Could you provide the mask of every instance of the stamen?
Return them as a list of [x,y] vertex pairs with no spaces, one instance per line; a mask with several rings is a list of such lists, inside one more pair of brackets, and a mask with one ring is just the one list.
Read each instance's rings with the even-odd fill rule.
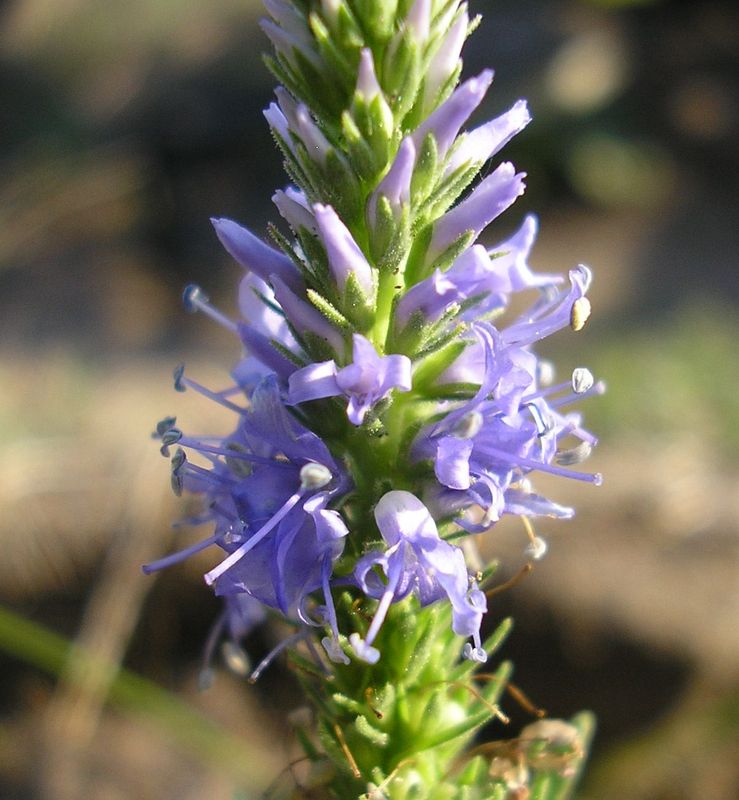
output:
[[261,464],[266,464],[272,467],[277,467],[293,469],[293,465],[287,462],[262,456],[258,456],[250,453],[245,450],[237,449],[239,443],[228,443],[225,449],[205,444],[199,440],[187,437],[183,437],[178,440],[181,445],[201,452],[224,456],[227,461],[232,460],[246,461]]
[[505,582],[485,591],[485,596],[489,599],[514,587],[533,570],[533,565],[529,562],[524,565],[517,573]]
[[274,515],[252,536],[218,565],[203,576],[206,584],[211,585],[226,571],[235,564],[261,541],[292,509],[302,498],[304,491],[301,487],[301,490],[292,495]]
[[558,468],[551,465],[491,447],[479,447],[480,454],[489,456],[495,459],[503,461],[524,468],[536,470],[553,474],[586,482],[590,482],[596,485],[601,485],[602,481],[602,475],[598,473],[580,473]]
[[305,637],[305,633],[301,630],[283,640],[271,651],[265,657],[250,674],[248,680],[249,683],[256,683],[262,673],[282,651],[295,644]]
[[361,778],[361,772],[347,744],[342,731],[338,724],[334,724],[333,729],[342,750],[347,760],[353,775],[357,779]]
[[529,540],[529,544],[524,552],[535,560],[540,560],[545,554],[547,550],[547,546],[546,541],[536,535],[528,518],[524,516],[520,517]]
[[147,575],[178,563],[216,543],[218,539],[218,534],[215,534],[189,547],[142,566],[142,571]]
[[577,394],[583,394],[592,388],[594,384],[594,378],[589,369],[582,367],[577,367],[572,374],[572,389]]
[[215,402],[240,414],[245,414],[247,410],[243,407],[237,405],[227,400],[222,393],[213,392],[195,381],[184,376],[184,364],[180,364],[173,370],[174,386],[175,390],[179,392],[184,392],[186,388],[190,388]]
[[211,304],[208,297],[198,285],[194,284],[190,284],[183,290],[183,304],[187,312],[193,313],[200,311],[204,313],[219,324],[233,332],[237,332],[237,325]]
[[332,564],[330,554],[324,557],[322,568],[322,585],[328,618],[329,625],[332,632],[332,637],[324,637],[321,642],[327,654],[333,663],[338,663],[349,664],[350,660],[341,647],[339,640],[338,624],[330,586],[330,581]]
[[211,666],[216,645],[220,638],[226,625],[228,616],[225,609],[218,617],[209,632],[203,652],[203,665],[199,673],[197,681],[199,690],[204,691],[210,688],[214,681],[214,672]]
[[374,714],[378,720],[382,720],[384,716],[382,712],[373,706],[371,700],[374,693],[374,689],[369,685],[365,690],[364,694],[365,702],[370,709]]
[[559,408],[569,404],[592,396],[605,394],[606,389],[606,385],[604,381],[598,381],[588,390],[581,394],[571,393],[562,397],[556,398],[549,402],[550,407],[555,408]]
[[237,481],[224,475],[217,474],[212,471],[189,462],[187,462],[186,468],[189,473],[196,475],[205,481],[222,486],[227,486],[232,487],[237,485]]

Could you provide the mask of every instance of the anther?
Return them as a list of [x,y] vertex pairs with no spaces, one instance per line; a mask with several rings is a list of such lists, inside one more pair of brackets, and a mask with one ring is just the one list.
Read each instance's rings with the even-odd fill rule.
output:
[[314,490],[322,488],[332,481],[332,474],[328,468],[315,462],[308,462],[301,468],[300,473],[301,489],[306,490]]
[[176,423],[176,417],[172,416],[168,416],[157,422],[156,427],[156,432],[152,435],[156,438],[162,437],[165,433],[174,427]]
[[584,367],[578,367],[573,370],[572,377],[572,389],[577,394],[582,394],[590,390],[594,384],[594,378],[590,370]]
[[221,652],[224,662],[229,670],[234,674],[240,677],[247,677],[251,669],[251,664],[248,656],[244,650],[232,641],[228,640],[222,643],[221,648]]
[[458,420],[451,432],[454,437],[462,439],[469,439],[474,438],[481,429],[484,423],[483,415],[477,411],[472,411]]
[[183,291],[182,299],[185,310],[190,313],[195,313],[204,305],[209,303],[209,297],[203,291],[199,285],[195,284],[188,284]]
[[539,560],[547,553],[547,546],[546,541],[536,535],[528,518],[521,515],[521,520],[523,524],[526,534],[529,540],[529,544],[525,550],[526,554],[535,560]]
[[[225,456],[226,463],[230,470],[239,478],[245,478],[252,474],[253,469],[251,463],[246,459],[230,456]],[[238,442],[227,442],[224,449],[240,454],[248,454],[247,449]]]
[[185,392],[187,387],[181,382],[184,375],[185,367],[184,362],[176,366],[173,371],[174,389],[179,392]]
[[564,466],[569,466],[581,463],[587,459],[591,455],[593,448],[592,443],[583,440],[580,444],[573,448],[557,452],[554,458],[555,463]]
[[161,443],[160,451],[163,456],[168,457],[169,455],[169,447],[179,441],[183,435],[179,429],[173,427],[161,433]]
[[541,387],[547,387],[553,384],[556,377],[555,369],[552,362],[545,360],[540,360],[537,364],[537,384]]
[[176,496],[181,496],[184,486],[183,468],[187,460],[183,448],[178,448],[171,460],[171,483],[172,489]]
[[535,560],[539,560],[547,553],[547,545],[544,539],[535,536],[526,548],[525,553]]
[[237,330],[236,324],[211,304],[208,297],[198,285],[194,284],[189,284],[183,292],[183,305],[188,312],[193,313],[200,311],[204,313],[216,322],[234,332]]
[[591,304],[587,297],[584,296],[576,299],[572,306],[570,316],[570,326],[574,332],[582,330],[591,314]]

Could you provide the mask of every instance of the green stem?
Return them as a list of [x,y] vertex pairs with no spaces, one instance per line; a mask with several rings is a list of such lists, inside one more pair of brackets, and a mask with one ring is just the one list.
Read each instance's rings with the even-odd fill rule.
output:
[[398,290],[395,288],[398,277],[388,270],[381,270],[379,276],[376,305],[375,319],[371,333],[373,342],[378,352],[384,355],[389,333],[393,300]]

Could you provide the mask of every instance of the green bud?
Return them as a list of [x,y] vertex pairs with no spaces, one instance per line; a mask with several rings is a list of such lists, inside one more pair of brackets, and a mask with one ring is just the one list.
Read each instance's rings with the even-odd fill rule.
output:
[[398,0],[381,0],[373,2],[368,1],[356,3],[357,13],[360,18],[364,28],[368,33],[368,37],[378,43],[384,43],[390,38],[395,28],[398,6]]
[[383,749],[386,748],[390,740],[388,733],[379,730],[370,723],[367,717],[363,715],[356,716],[354,725],[360,735],[367,739],[375,746]]
[[424,138],[416,158],[416,162],[411,183],[411,193],[414,209],[421,205],[433,188],[437,180],[438,160],[438,151],[435,138],[432,133],[428,133]]
[[349,334],[354,332],[355,328],[346,318],[343,314],[321,295],[311,289],[307,289],[307,295],[309,300],[332,324],[344,333]]

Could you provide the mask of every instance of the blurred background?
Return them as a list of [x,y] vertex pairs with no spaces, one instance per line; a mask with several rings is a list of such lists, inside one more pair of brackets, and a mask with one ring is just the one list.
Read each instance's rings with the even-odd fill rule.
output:
[[[239,269],[218,246],[208,217],[230,215],[262,234],[275,213],[268,198],[286,182],[262,113],[274,84],[262,62],[257,0],[4,0],[0,10],[0,799],[144,799],[256,798],[297,751],[284,716],[300,699],[285,665],[278,663],[252,688],[221,666],[209,692],[196,689],[204,642],[219,608],[200,579],[213,554],[145,579],[138,567],[188,539],[169,525],[188,508],[169,494],[168,468],[149,436],[156,419],[175,413],[185,429],[216,433],[229,425],[203,401],[171,391],[171,369],[180,360],[207,385],[224,385],[238,348],[206,319],[186,316],[178,303],[184,283],[199,281],[222,308],[233,312]],[[739,16],[730,0],[472,0],[485,19],[466,49],[465,76],[492,63],[497,78],[478,119],[500,113],[521,95],[529,99],[536,120],[504,153],[529,174],[528,193],[489,235],[501,239],[532,209],[541,216],[541,235],[532,263],[543,271],[563,271],[581,261],[594,267],[593,318],[582,335],[561,333],[546,349],[564,374],[584,363],[609,383],[609,393],[585,407],[589,427],[603,437],[592,466],[607,476],[603,488],[549,484],[552,496],[579,509],[575,522],[538,525],[551,550],[528,578],[492,603],[490,623],[512,612],[517,625],[502,654],[515,661],[517,685],[555,717],[591,708],[600,728],[581,796],[593,800],[732,800],[739,795],[739,370],[737,366],[739,279]],[[503,578],[513,576],[524,562],[522,533],[516,522],[501,524],[486,538],[487,553],[501,558]],[[261,658],[281,635],[267,626],[246,642],[253,660]],[[512,735],[531,718],[509,697],[512,729],[487,731],[488,738]]]

